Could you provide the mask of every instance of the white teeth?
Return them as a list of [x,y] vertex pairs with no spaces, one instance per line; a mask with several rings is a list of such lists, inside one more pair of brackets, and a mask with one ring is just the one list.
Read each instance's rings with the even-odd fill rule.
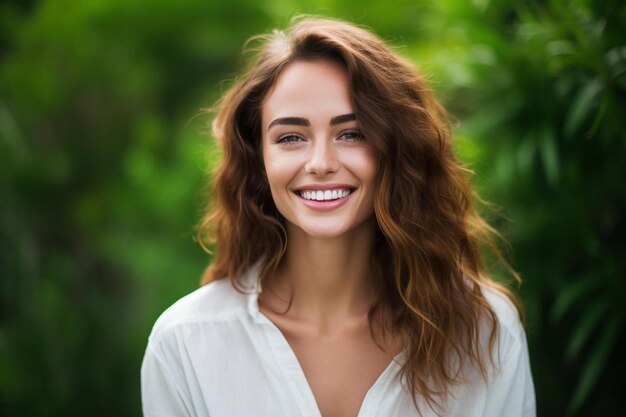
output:
[[351,192],[350,190],[326,190],[322,191],[321,190],[317,191],[299,191],[300,195],[305,199],[309,200],[322,201],[334,200],[347,197]]

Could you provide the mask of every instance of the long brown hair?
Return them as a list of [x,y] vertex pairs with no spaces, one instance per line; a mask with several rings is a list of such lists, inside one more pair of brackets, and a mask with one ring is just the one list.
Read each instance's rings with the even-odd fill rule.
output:
[[[497,317],[483,294],[483,289],[490,288],[504,293],[522,313],[520,302],[512,293],[489,277],[481,257],[481,248],[488,247],[502,260],[493,238],[499,236],[479,215],[474,205],[475,196],[468,181],[470,171],[462,166],[453,155],[451,134],[447,115],[416,68],[369,31],[342,21],[312,17],[300,17],[293,20],[289,30],[253,38],[250,44],[260,44],[248,70],[230,89],[218,104],[213,126],[214,134],[224,153],[214,176],[212,202],[199,230],[199,240],[205,249],[216,243],[214,258],[202,279],[203,284],[226,277],[238,288],[238,278],[257,261],[262,260],[260,279],[271,276],[279,266],[287,248],[285,221],[274,204],[264,172],[261,149],[261,105],[280,73],[287,65],[300,60],[331,59],[342,63],[349,76],[352,103],[359,126],[378,155],[375,213],[378,226],[373,260],[380,277],[380,297],[370,311],[370,324],[374,321],[376,311],[385,310],[384,333],[400,335],[407,361],[402,365],[402,375],[414,397],[423,397],[433,409],[440,409],[451,385],[462,381],[461,366],[468,359],[487,380],[488,369],[480,332],[483,323],[487,323],[490,359],[493,364],[493,349],[498,333]],[[509,268],[517,281],[518,275]]]

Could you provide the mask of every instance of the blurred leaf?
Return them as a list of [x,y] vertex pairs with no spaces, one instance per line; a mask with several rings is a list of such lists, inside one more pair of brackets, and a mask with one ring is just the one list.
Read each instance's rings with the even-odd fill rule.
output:
[[535,132],[533,131],[522,139],[519,145],[517,153],[517,159],[520,175],[528,176],[532,171],[533,163],[537,150],[537,140],[535,136]]
[[575,414],[584,403],[596,383],[600,374],[610,357],[611,352],[615,345],[615,340],[619,333],[622,326],[622,319],[618,316],[613,316],[609,322],[605,325],[596,345],[585,364],[568,409],[569,414]]
[[595,116],[592,124],[586,136],[587,140],[588,139],[594,136],[600,127],[601,123],[609,105],[610,100],[608,95],[603,95],[599,108]]
[[560,289],[550,313],[550,320],[553,325],[558,325],[570,308],[576,304],[580,299],[586,295],[602,285],[602,280],[597,279],[597,277],[593,275],[588,275],[578,279],[572,283],[571,282],[565,287]]
[[572,137],[577,133],[582,124],[590,115],[592,108],[597,102],[598,95],[601,93],[604,88],[604,84],[601,80],[596,78],[588,82],[580,88],[569,110],[565,123],[565,132],[567,136]]
[[548,184],[553,187],[556,187],[559,181],[560,172],[559,161],[559,155],[557,149],[557,140],[556,136],[552,130],[548,128],[541,130],[540,147],[540,152]]
[[619,79],[622,75],[626,73],[626,46],[621,46],[610,49],[605,55],[606,62],[611,71],[611,76],[616,79]]
[[554,56],[567,55],[571,55],[575,52],[575,48],[572,42],[568,40],[558,39],[549,42],[546,48],[549,55]]
[[577,324],[572,332],[566,352],[566,357],[569,361],[576,357],[589,338],[606,314],[609,309],[609,305],[602,297],[596,299],[585,308]]

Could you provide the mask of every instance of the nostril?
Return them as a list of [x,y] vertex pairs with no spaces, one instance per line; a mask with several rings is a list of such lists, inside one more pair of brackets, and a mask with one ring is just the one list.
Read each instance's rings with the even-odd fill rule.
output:
[[318,176],[326,174],[330,172],[335,172],[338,168],[338,164],[337,160],[334,155],[330,152],[324,150],[317,152],[313,152],[310,158],[305,165],[305,172],[313,174],[317,174]]

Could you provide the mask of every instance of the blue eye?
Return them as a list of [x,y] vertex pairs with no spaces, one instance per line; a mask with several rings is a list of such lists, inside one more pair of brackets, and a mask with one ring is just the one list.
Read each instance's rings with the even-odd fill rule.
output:
[[342,132],[339,137],[339,138],[343,138],[344,140],[352,142],[360,141],[365,139],[364,136],[360,130],[348,130],[343,132]]
[[299,136],[292,134],[287,134],[277,139],[276,143],[293,144],[294,144],[304,140]]

